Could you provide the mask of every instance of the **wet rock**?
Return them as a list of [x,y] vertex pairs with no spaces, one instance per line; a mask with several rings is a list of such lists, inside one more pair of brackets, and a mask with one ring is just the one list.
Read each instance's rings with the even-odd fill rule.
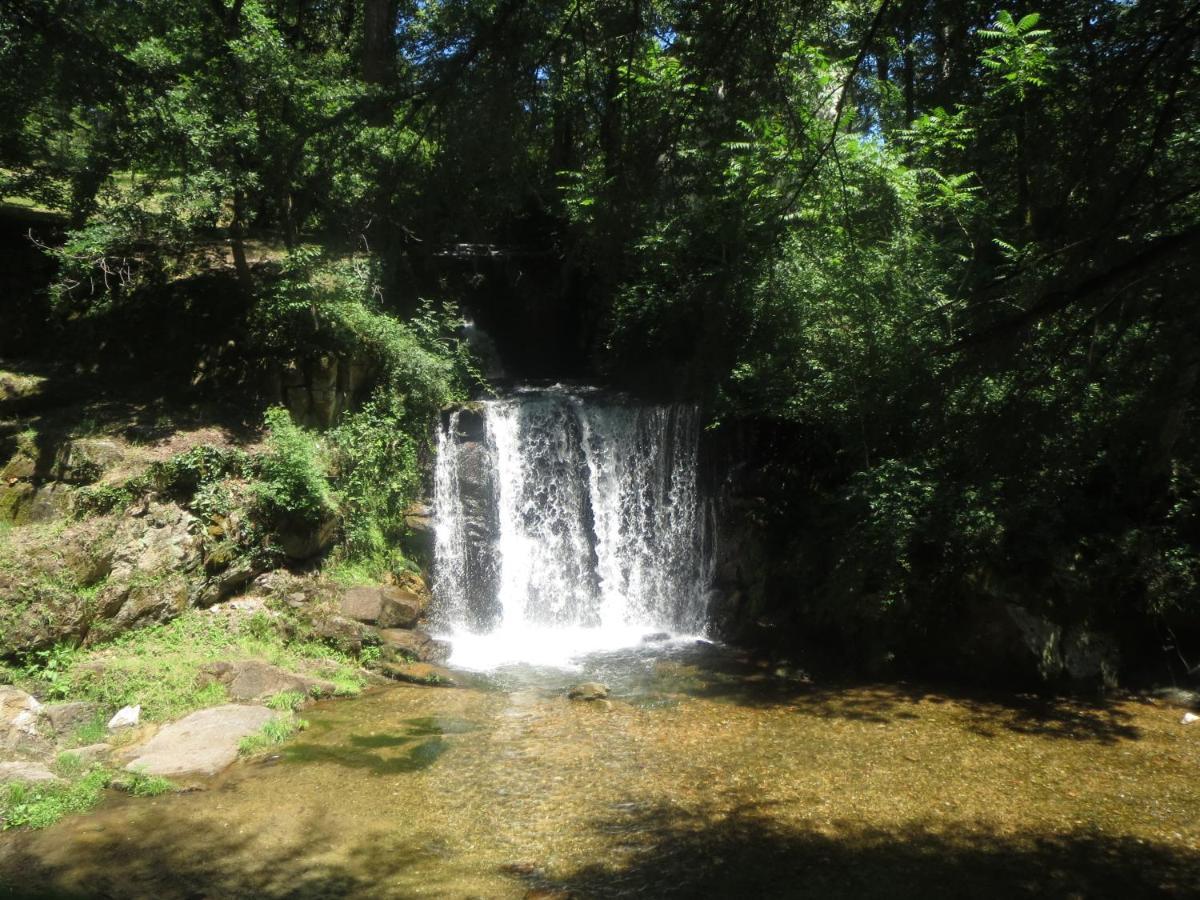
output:
[[655,632],[643,636],[640,641],[643,643],[661,643],[669,640],[671,636],[668,632]]
[[569,699],[579,701],[597,701],[606,699],[609,694],[609,688],[604,684],[597,682],[585,682],[572,687],[568,692]]
[[344,617],[383,628],[413,628],[420,618],[423,605],[420,598],[399,588],[387,586],[375,587],[352,587],[342,596],[339,613]]
[[107,723],[107,728],[110,732],[126,728],[130,728],[138,725],[140,720],[140,713],[141,709],[140,705],[122,707]]
[[245,660],[233,662],[220,661],[204,666],[197,680],[200,686],[216,683],[224,685],[231,699],[245,701],[262,699],[285,691],[301,693],[306,696],[331,696],[335,688],[331,682],[307,677],[292,673],[260,660]]
[[408,630],[402,629],[380,629],[379,635],[384,647],[392,652],[421,662],[444,663],[449,657],[451,648],[447,642],[436,639],[425,632],[417,629]]
[[255,705],[224,705],[198,711],[164,727],[140,749],[136,757],[127,763],[126,770],[167,777],[215,775],[237,759],[239,741],[258,732],[274,715],[270,709]]
[[423,566],[432,565],[436,540],[436,530],[432,509],[426,503],[414,503],[404,511],[404,521],[407,533],[403,537],[403,546],[407,554]]
[[0,737],[3,741],[3,749],[13,752],[35,754],[46,752],[50,745],[46,737],[39,728],[43,706],[31,695],[12,686],[0,686]]
[[0,762],[0,785],[8,784],[16,782],[37,783],[56,783],[61,780],[42,764],[30,762]]
[[380,671],[388,677],[398,681],[416,684],[451,687],[458,686],[455,678],[449,670],[433,664],[420,662],[385,662],[380,667]]
[[77,729],[94,721],[102,713],[102,708],[99,704],[83,701],[43,705],[41,715],[51,731],[62,737],[70,736]]

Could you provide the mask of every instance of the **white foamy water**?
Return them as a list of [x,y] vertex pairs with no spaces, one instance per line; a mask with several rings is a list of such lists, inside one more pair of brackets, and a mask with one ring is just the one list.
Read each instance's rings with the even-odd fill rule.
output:
[[451,413],[439,434],[436,480],[437,539],[434,589],[437,626],[453,643],[452,665],[484,669],[511,663],[566,666],[582,655],[638,644],[648,632],[696,634],[703,630],[708,585],[697,484],[698,415],[694,407],[634,405],[552,388],[480,404],[479,410]]

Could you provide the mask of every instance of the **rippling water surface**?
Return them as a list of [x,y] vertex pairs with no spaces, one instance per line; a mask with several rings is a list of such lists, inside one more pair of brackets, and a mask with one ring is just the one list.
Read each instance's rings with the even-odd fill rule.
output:
[[[755,663],[710,645],[679,642],[587,657],[575,672],[518,665],[470,676],[460,688],[385,687],[356,700],[324,702],[305,711],[311,727],[273,758],[235,766],[205,791],[148,799],[113,796],[101,809],[42,832],[0,836],[0,870],[10,895],[90,897],[528,897],[1147,896],[1194,896],[1200,888],[1200,733],[1179,724],[1179,710],[1131,700],[1104,705],[951,694],[910,686],[812,685],[800,671]],[[564,698],[570,683],[593,678],[611,685],[610,703],[573,703]]]

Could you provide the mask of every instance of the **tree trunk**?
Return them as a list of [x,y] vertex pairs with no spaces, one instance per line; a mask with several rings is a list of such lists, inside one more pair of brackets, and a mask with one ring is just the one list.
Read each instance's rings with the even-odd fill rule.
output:
[[363,79],[369,83],[381,85],[388,83],[394,73],[396,52],[395,35],[398,11],[398,0],[365,0],[363,11],[363,41],[361,67]]

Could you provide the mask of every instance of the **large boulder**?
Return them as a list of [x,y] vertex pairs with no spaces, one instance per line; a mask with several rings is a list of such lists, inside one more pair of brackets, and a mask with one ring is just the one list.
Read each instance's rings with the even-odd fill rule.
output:
[[360,586],[348,589],[341,599],[340,614],[344,617],[383,628],[412,628],[417,624],[423,609],[422,598],[400,588],[389,586],[370,587]]
[[0,786],[16,782],[31,783],[56,783],[61,780],[42,764],[32,762],[11,761],[7,762],[0,762]]
[[282,692],[294,692],[309,696],[331,696],[336,688],[331,682],[299,675],[272,665],[262,660],[244,660],[231,662],[221,661],[204,666],[198,678],[199,686],[215,683],[224,685],[230,698],[239,701],[247,701],[263,699]]
[[41,718],[49,730],[60,739],[68,738],[80,728],[93,722],[102,714],[103,710],[99,704],[85,701],[73,701],[69,702],[43,705],[40,711]]
[[45,753],[50,747],[50,742],[40,727],[43,705],[29,694],[10,685],[0,686],[0,739],[4,750],[9,752],[35,754]]
[[125,766],[126,770],[165,777],[210,776],[217,774],[236,760],[240,740],[260,731],[275,714],[264,706],[231,704],[200,710],[162,728],[145,744],[136,751],[136,755]]
[[1062,650],[1064,669],[1069,679],[1078,684],[1090,684],[1110,689],[1116,687],[1120,663],[1120,653],[1116,641],[1109,635],[1078,626],[1067,629],[1062,641]]
[[116,466],[125,458],[126,449],[115,440],[102,438],[77,438],[68,440],[61,444],[55,454],[49,475],[54,480],[75,484],[89,484],[95,481],[106,471]]
[[380,629],[379,636],[383,645],[391,654],[422,662],[443,663],[450,657],[450,645],[446,642],[434,638],[424,631],[416,629]]
[[196,583],[191,577],[201,568],[203,539],[199,521],[187,511],[173,504],[150,504],[145,516],[132,520],[139,524],[129,529],[134,533],[114,554],[109,579],[97,598],[98,617],[110,621],[98,637],[107,637],[138,625],[169,621],[189,606]]

